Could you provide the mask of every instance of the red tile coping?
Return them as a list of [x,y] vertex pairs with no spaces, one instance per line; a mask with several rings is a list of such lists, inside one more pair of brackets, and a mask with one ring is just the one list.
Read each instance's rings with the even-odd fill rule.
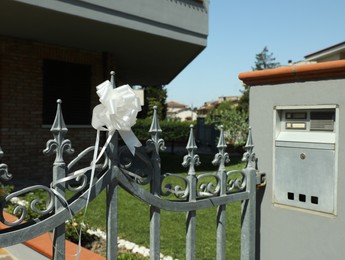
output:
[[240,73],[238,77],[247,85],[251,86],[279,84],[284,83],[299,82],[316,80],[320,80],[341,78],[345,78],[345,60],[338,60],[326,62],[297,65],[285,66],[277,68],[272,69],[262,70],[247,72]]
[[[53,258],[52,234],[46,233],[42,235],[30,240],[24,242],[22,243],[43,255],[53,260]],[[80,260],[90,260],[88,259],[97,260],[105,260],[106,258],[95,253],[85,248],[81,247],[81,251],[79,257]],[[66,240],[66,255],[65,260],[75,260],[75,255],[78,250],[78,245]],[[15,221],[17,218],[5,212],[4,213],[4,217],[9,221]],[[8,227],[0,222],[0,230]]]

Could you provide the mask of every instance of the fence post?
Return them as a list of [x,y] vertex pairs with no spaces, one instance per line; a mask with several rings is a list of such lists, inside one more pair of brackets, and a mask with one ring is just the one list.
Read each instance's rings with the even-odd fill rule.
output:
[[[55,160],[53,164],[53,187],[55,190],[57,196],[54,197],[55,207],[55,212],[57,212],[64,207],[64,203],[65,195],[65,182],[57,182],[66,176],[66,165],[63,158],[63,154],[65,151],[69,153],[73,153],[74,151],[71,146],[70,140],[63,138],[68,131],[68,130],[65,124],[61,110],[61,100],[57,100],[57,110],[54,122],[50,131],[53,133],[54,139],[48,140],[46,148],[43,152],[47,154],[55,153],[56,155]],[[61,260],[65,259],[65,224],[63,223],[55,228],[53,234],[53,254],[54,260]]]
[[254,168],[249,168],[243,170],[246,172],[247,180],[247,190],[249,193],[249,199],[242,202],[242,210],[241,231],[241,260],[255,260],[255,248],[256,216],[256,172]]
[[[200,164],[200,160],[198,155],[194,153],[197,148],[195,141],[193,130],[193,126],[191,124],[190,129],[190,133],[188,143],[186,147],[187,151],[188,151],[188,155],[184,156],[182,165],[186,167],[189,166],[189,169],[187,178],[189,187],[189,202],[196,202],[197,185],[197,181],[196,174],[194,166]],[[196,209],[191,211],[187,212],[186,221],[186,259],[192,260],[196,258]]]
[[244,171],[246,178],[247,183],[246,185],[246,189],[249,195],[248,199],[242,202],[242,208],[241,231],[241,260],[254,260],[255,256],[256,218],[256,183],[257,185],[256,176],[256,161],[255,154],[253,151],[254,146],[252,139],[251,129],[249,127],[248,139],[245,148],[246,151],[243,157],[243,160],[246,161],[246,167]]
[[[118,184],[116,180],[114,180],[107,185],[106,192],[106,234],[107,232],[106,241],[106,255],[107,259],[117,259],[118,249],[117,243],[118,239],[117,237],[118,235]],[[118,153],[118,135],[119,134],[115,133],[109,145],[108,150],[110,155],[112,155],[109,163],[111,168],[113,168],[113,164],[117,164],[118,157],[117,159]]]
[[[227,176],[225,167],[225,163],[230,162],[228,153],[224,152],[227,146],[224,137],[224,130],[222,125],[221,127],[219,141],[217,147],[219,151],[215,156],[214,160],[211,162],[215,165],[219,165],[218,172],[219,179],[220,185],[220,196],[226,195],[226,189],[227,181],[226,183]],[[226,260],[226,204],[219,206],[217,210],[217,235],[216,252],[217,260]]]
[[[118,247],[117,243],[118,239],[118,186],[116,179],[107,185],[106,192],[106,234],[107,232],[106,241],[106,255],[107,259],[111,260],[113,259],[117,259],[118,251]],[[110,160],[109,162],[109,166],[113,171],[113,166],[118,165],[118,132],[115,132],[109,145],[107,148],[107,152]],[[116,88],[115,81],[115,72],[111,70],[111,82],[114,88]]]
[[[156,196],[160,196],[161,186],[160,188],[161,182],[160,176],[161,174],[161,162],[159,154],[159,151],[165,149],[164,140],[159,138],[162,131],[160,127],[158,118],[157,113],[157,108],[155,105],[154,112],[152,122],[149,132],[151,134],[151,138],[148,143],[154,146],[153,152],[151,160],[153,167],[153,174],[151,179],[150,192]],[[160,208],[151,205],[150,208],[150,260],[159,260],[160,258]]]

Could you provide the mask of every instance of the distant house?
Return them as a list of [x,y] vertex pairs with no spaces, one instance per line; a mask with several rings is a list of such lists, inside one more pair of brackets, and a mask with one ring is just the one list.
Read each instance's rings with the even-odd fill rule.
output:
[[190,121],[195,121],[197,118],[197,113],[187,106],[187,105],[173,101],[171,101],[167,103],[167,119],[170,120]]
[[345,42],[342,42],[337,44],[318,51],[312,53],[307,55],[304,57],[306,61],[313,62],[322,62],[345,59]]
[[240,96],[220,96],[222,97],[218,97],[218,104],[222,103],[223,102],[231,101],[235,107],[240,99]]
[[195,121],[197,118],[197,114],[196,112],[191,110],[192,109],[188,109],[181,111],[175,114],[176,118],[178,118],[182,121]]
[[[62,99],[63,115],[69,131],[65,137],[71,140],[76,153],[93,144],[96,132],[90,127],[92,108],[99,103],[95,90],[96,86],[109,78],[109,71],[114,70],[116,74],[116,85],[166,85],[181,71],[206,47],[208,31],[208,1],[180,0],[176,1],[138,0],[124,1],[120,0],[102,1],[88,1],[24,0],[10,1],[0,1],[0,145],[4,153],[2,159],[8,166],[15,179],[24,179],[36,177],[40,179],[51,178],[52,158],[44,159],[42,152],[48,140],[54,138],[49,130],[54,118],[57,99]],[[67,162],[72,157],[65,156]]]
[[198,115],[198,117],[206,117],[209,112],[210,111],[218,107],[220,103],[231,101],[234,107],[237,106],[240,96],[221,96],[220,98],[219,96],[217,101],[208,101],[204,103],[204,105],[200,107],[197,111]]
[[168,115],[173,115],[173,114],[182,110],[187,109],[187,105],[185,105],[185,104],[174,101],[171,101],[167,102],[167,111]]
[[207,116],[208,112],[216,108],[218,104],[218,101],[206,101],[201,107],[197,109],[198,117],[202,117],[205,118]]

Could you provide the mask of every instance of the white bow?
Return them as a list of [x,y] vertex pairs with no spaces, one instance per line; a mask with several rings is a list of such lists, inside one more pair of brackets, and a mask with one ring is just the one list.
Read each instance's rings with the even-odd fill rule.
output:
[[137,112],[141,111],[140,99],[130,87],[129,85],[124,85],[117,88],[113,88],[111,82],[107,80],[96,87],[97,89],[97,94],[101,103],[94,108],[92,119],[92,126],[96,129],[102,131],[109,131],[110,135],[111,135],[117,130],[132,154],[134,155],[135,151],[135,147],[140,147],[141,143],[140,142],[130,128],[136,123]]

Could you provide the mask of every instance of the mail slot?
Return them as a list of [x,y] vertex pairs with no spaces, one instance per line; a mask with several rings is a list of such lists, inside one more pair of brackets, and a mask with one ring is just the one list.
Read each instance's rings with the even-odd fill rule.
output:
[[274,148],[273,203],[277,204],[284,205],[291,207],[327,213],[335,214],[336,210],[336,155],[336,121],[337,115],[335,106],[324,107],[324,106],[319,108],[275,107],[276,119],[276,130]]

